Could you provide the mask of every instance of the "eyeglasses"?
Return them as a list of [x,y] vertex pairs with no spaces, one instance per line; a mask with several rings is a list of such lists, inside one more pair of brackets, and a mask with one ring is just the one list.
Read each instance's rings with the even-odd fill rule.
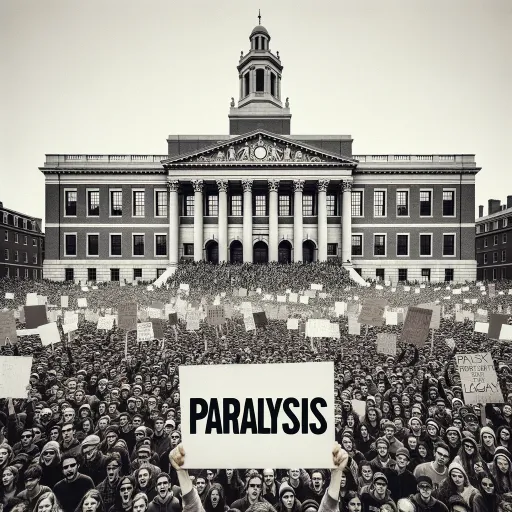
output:
[[495,486],[494,485],[492,482],[491,482],[487,484],[487,483],[482,482],[482,487],[490,488]]
[[249,487],[252,488],[260,488],[263,486],[260,484],[249,484]]
[[386,486],[388,485],[384,482],[379,481],[375,482],[375,486]]
[[428,490],[433,489],[430,486],[426,485],[419,485],[418,488],[422,490]]
[[56,453],[55,450],[47,450],[42,453],[43,456],[48,455],[54,455]]
[[21,438],[31,438],[34,436],[31,434],[25,434],[27,435],[22,435]]
[[77,463],[71,463],[73,464],[65,465],[64,464],[63,469],[68,469],[75,468],[77,465]]
[[129,491],[133,490],[133,487],[131,486],[123,486],[125,487],[120,487],[120,491]]

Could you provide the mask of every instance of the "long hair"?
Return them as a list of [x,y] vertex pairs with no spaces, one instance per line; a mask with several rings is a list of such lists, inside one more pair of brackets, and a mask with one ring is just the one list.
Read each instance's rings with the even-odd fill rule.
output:
[[[206,512],[224,512],[225,506],[226,505],[225,500],[224,490],[221,484],[217,483],[213,483],[208,490],[203,505]],[[218,491],[219,495],[219,502],[217,506],[213,507],[211,499],[211,495],[214,490]]]
[[45,493],[40,496],[35,505],[33,509],[33,512],[38,512],[39,506],[42,501],[46,499],[48,499],[52,505],[51,512],[63,512],[62,508],[56,497],[54,493],[50,491]]
[[100,493],[97,489],[90,489],[83,497],[74,512],[83,512],[83,506],[85,502],[88,498],[91,498],[98,502],[98,507],[95,512],[105,512],[105,508],[104,504],[103,499]]

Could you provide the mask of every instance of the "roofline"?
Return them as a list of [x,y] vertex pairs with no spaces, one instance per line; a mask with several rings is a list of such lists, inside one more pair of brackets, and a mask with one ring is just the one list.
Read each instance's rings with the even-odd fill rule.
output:
[[3,205],[0,209],[5,212],[10,213],[16,215],[20,217],[26,217],[28,221],[29,220],[34,221],[43,221],[43,219],[37,217],[31,216],[25,213],[19,212],[11,209],[4,206]]
[[480,222],[484,222],[488,220],[498,218],[502,215],[506,215],[512,213],[512,207],[504,209],[486,216],[480,217],[475,220],[475,223]]

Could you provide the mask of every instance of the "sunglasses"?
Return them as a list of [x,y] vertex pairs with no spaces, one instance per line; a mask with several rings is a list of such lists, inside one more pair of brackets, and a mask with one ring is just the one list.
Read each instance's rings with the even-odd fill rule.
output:
[[47,450],[42,453],[43,457],[45,455],[54,455],[56,452],[53,450]]
[[22,435],[21,438],[32,438],[33,436],[32,434],[28,434],[26,435]]
[[77,463],[73,463],[68,465],[63,466],[63,469],[67,469],[74,468],[77,466]]

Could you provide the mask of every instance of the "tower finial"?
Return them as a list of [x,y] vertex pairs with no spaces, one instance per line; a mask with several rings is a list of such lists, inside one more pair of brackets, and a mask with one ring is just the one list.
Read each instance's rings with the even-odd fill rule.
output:
[[261,13],[259,8],[258,21],[259,19],[259,25],[261,25]]

